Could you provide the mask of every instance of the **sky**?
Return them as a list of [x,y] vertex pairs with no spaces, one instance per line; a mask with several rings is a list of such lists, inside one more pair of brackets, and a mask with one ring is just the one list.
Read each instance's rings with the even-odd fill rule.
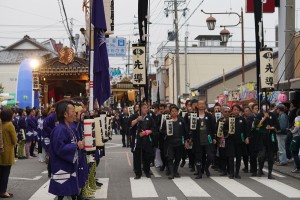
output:
[[[52,38],[63,43],[68,46],[69,42],[67,32],[62,21],[65,21],[65,17],[60,12],[60,0],[0,0],[0,46],[7,46],[21,39],[26,35],[37,39],[39,42]],[[235,15],[213,15],[217,20],[217,25],[215,31],[208,31],[205,20],[209,16],[201,13],[201,8],[206,12],[236,12],[240,14],[242,7],[245,11],[245,0],[184,0],[179,9],[188,8],[185,18],[181,10],[178,15],[180,19],[179,24],[180,30],[179,37],[180,41],[184,41],[185,33],[189,31],[189,44],[195,43],[194,38],[201,34],[207,34],[218,35],[221,30],[218,25],[230,25],[237,24],[239,18]],[[152,63],[157,55],[157,47],[163,42],[167,42],[167,32],[173,30],[173,15],[172,11],[167,18],[164,11],[168,4],[163,0],[150,0],[150,20],[152,24],[150,26],[150,55],[152,55],[150,63]],[[115,34],[112,36],[124,37],[133,42],[137,41],[138,37],[133,34],[138,32],[137,25],[133,24],[137,21],[138,0],[115,0]],[[63,0],[65,7],[68,19],[73,18],[73,34],[78,34],[81,27],[85,27],[85,21],[84,14],[82,10],[82,0]],[[265,41],[270,46],[274,45],[275,37],[275,27],[278,22],[278,13],[276,7],[276,12],[272,14],[263,14]],[[246,46],[255,46],[254,29],[254,16],[250,13],[244,13],[245,41]],[[240,46],[241,42],[241,25],[227,29],[232,33],[228,46]],[[110,57],[110,63],[111,67],[122,67],[128,62],[127,57],[115,59]],[[299,18],[300,2],[296,0],[296,17]],[[300,28],[300,21],[296,19],[296,27]]]

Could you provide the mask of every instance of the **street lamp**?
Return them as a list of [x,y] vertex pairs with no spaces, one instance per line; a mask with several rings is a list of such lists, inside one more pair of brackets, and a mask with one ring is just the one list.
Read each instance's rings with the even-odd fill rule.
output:
[[220,31],[221,40],[223,43],[227,43],[229,39],[230,35],[230,32],[224,27],[224,29]]
[[[210,30],[214,30],[215,28],[216,20],[214,17],[213,18],[211,14],[210,17],[208,17],[206,21],[208,29]],[[203,10],[202,11],[203,13]]]
[[217,14],[225,14],[229,15],[234,14],[238,16],[239,17],[239,21],[237,24],[233,25],[223,25],[219,26],[224,28],[220,33],[222,43],[227,43],[230,36],[230,32],[225,28],[227,27],[234,27],[239,25],[240,24],[241,24],[242,42],[241,47],[242,45],[242,83],[246,82],[245,81],[245,77],[244,73],[245,69],[244,58],[244,30],[243,13],[243,9],[241,9],[241,14],[239,14],[235,12],[226,12],[210,13],[204,12],[202,9],[201,12],[205,13],[203,14],[208,14],[211,16],[209,17],[208,17],[206,21],[208,29],[210,30],[214,30],[216,22],[216,18],[212,17],[213,14],[219,15]]

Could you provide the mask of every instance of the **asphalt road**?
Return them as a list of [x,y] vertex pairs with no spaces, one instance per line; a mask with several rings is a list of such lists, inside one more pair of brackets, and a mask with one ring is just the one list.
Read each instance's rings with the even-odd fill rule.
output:
[[[102,158],[97,170],[96,176],[105,185],[95,193],[96,199],[123,200],[128,200],[132,199],[139,200],[151,199],[168,200],[182,200],[187,199],[191,200],[198,199],[232,200],[242,198],[243,200],[252,199],[276,200],[289,199],[300,199],[300,187],[299,180],[279,173],[275,173],[275,180],[269,180],[265,177],[259,178],[253,178],[248,174],[241,172],[242,179],[230,179],[226,177],[221,177],[211,168],[212,177],[208,178],[204,175],[203,179],[198,180],[194,179],[194,175],[189,170],[187,166],[178,170],[182,177],[172,180],[168,180],[164,172],[160,172],[158,168],[153,167],[151,168],[153,175],[150,180],[144,176],[139,180],[133,180],[134,175],[132,164],[132,155],[129,148],[121,148],[121,137],[114,135],[113,140],[106,143],[106,156]],[[12,168],[9,182],[8,191],[14,194],[14,199],[21,200],[48,200],[55,198],[47,192],[49,183],[46,171],[46,164],[38,162],[37,158],[26,160],[18,160]]]

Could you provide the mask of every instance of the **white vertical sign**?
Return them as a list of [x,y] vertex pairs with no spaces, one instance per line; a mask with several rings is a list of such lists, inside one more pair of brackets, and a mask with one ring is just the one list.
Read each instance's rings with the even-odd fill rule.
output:
[[105,34],[108,35],[114,34],[114,0],[105,0],[103,1],[104,5],[105,18],[106,22],[107,30]]
[[152,84],[151,93],[152,102],[156,102],[157,100],[157,95],[158,85],[156,80],[152,80]]
[[274,73],[273,56],[273,52],[271,48],[267,49],[260,51],[260,69],[261,87],[263,89],[270,88],[274,88]]
[[141,46],[133,45],[132,49],[133,51],[133,57],[132,55],[133,61],[133,75],[132,82],[133,80],[133,85],[139,85],[141,86],[146,85],[146,64],[145,60],[146,60],[145,46]]

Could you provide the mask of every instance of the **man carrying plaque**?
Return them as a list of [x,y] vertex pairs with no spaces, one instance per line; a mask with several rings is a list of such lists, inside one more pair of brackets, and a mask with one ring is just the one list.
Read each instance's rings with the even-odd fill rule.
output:
[[[205,111],[206,109],[206,103],[203,99],[198,101],[197,109],[197,113],[196,130],[192,130],[192,136],[193,146],[192,148],[195,155],[195,160],[197,171],[196,176],[197,174],[196,179],[201,179],[202,177],[202,168],[203,168],[205,172],[207,177],[210,177],[209,167],[213,160],[212,148],[216,141],[217,140],[213,139],[215,130],[216,122],[213,116],[209,113]],[[206,155],[206,159],[202,160],[204,159]]]
[[[225,146],[226,154],[229,160],[229,178],[231,179],[235,178],[240,179],[241,177],[239,174],[241,163],[241,157],[246,147],[245,144],[249,144],[248,134],[247,123],[244,117],[240,116],[241,109],[239,105],[236,104],[232,106],[232,112],[228,119],[229,120],[226,120],[223,127],[223,131],[225,139]],[[236,160],[235,171],[234,169],[234,158],[236,158]]]
[[226,155],[225,148],[226,143],[225,142],[225,138],[223,132],[223,127],[226,120],[228,120],[229,115],[231,111],[229,107],[227,106],[223,106],[221,110],[222,114],[222,117],[217,121],[216,132],[217,146],[219,154],[219,165],[221,172],[220,176],[227,176],[228,168],[228,159]]
[[171,119],[167,120],[163,123],[162,130],[167,148],[166,152],[168,160],[168,165],[170,172],[170,176],[167,178],[172,179],[174,179],[174,177],[180,177],[178,170],[179,165],[182,155],[184,149],[184,145],[187,138],[188,138],[188,134],[186,125],[183,119],[183,118],[178,116],[179,110],[180,109],[176,106],[172,106],[171,105],[170,110]]

